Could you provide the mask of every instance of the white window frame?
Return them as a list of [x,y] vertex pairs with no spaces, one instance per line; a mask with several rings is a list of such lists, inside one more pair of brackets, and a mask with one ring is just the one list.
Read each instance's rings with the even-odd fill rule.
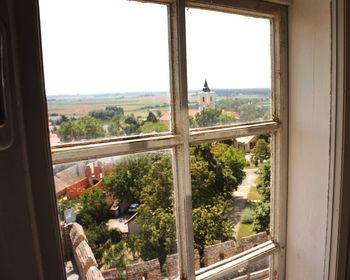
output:
[[[170,84],[172,120],[171,132],[157,135],[141,135],[130,137],[98,140],[80,143],[71,143],[52,146],[52,160],[54,164],[93,159],[110,156],[124,155],[171,148],[173,152],[173,172],[175,195],[175,206],[179,260],[179,274],[181,279],[215,279],[248,263],[270,255],[270,278],[284,279],[285,269],[285,258],[287,199],[288,113],[287,74],[287,7],[282,5],[259,0],[148,0],[147,2],[166,4],[168,7],[170,71]],[[194,129],[190,130],[188,122],[188,104],[186,54],[185,12],[186,7],[206,9],[266,18],[271,21],[271,66],[272,108],[273,120],[248,124],[219,126],[215,127]],[[192,214],[192,202],[189,157],[189,145],[194,144],[243,136],[270,133],[272,138],[271,224],[271,234],[274,239],[239,255],[222,261],[212,267],[202,269],[196,272],[194,268]],[[287,0],[269,2],[291,2]]]

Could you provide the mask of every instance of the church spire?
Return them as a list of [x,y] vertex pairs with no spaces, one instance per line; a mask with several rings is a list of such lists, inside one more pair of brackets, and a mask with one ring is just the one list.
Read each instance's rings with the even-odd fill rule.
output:
[[205,92],[210,92],[210,87],[209,89],[208,85],[206,78],[205,81],[204,86],[202,91]]

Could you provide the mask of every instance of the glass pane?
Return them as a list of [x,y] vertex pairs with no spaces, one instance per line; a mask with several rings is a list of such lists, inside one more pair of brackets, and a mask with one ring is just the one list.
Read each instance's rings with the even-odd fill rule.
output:
[[215,142],[191,146],[190,150],[193,205],[194,244],[199,253],[201,267],[207,267],[221,260],[228,258],[269,240],[270,228],[270,156],[271,152],[270,145],[271,139],[270,135],[254,135],[246,137],[241,137],[220,142]]
[[108,158],[64,164],[54,166],[54,177],[60,217],[66,264],[67,275],[79,275],[84,279],[90,269],[99,270],[106,279],[167,279],[173,279],[178,273],[173,188],[171,156],[171,151],[158,152]]
[[108,0],[104,1],[92,0],[64,0],[56,1],[40,0],[40,11],[45,81],[51,136],[51,144],[110,137],[157,133],[169,131],[170,121],[169,67],[167,9],[165,5],[139,3],[125,0]]
[[269,256],[267,256],[260,260],[252,262],[249,264],[238,270],[228,274],[221,278],[219,279],[226,280],[252,280],[250,279],[259,280],[268,280],[273,278],[271,277],[270,276],[270,260]]
[[187,8],[186,13],[187,59],[189,112],[190,124],[191,128],[262,121],[271,119],[271,70],[270,37],[270,20],[206,10]]

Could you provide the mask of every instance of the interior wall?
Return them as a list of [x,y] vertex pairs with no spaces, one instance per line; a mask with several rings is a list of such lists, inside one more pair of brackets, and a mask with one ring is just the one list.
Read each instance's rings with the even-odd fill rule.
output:
[[324,264],[326,253],[326,240],[329,170],[330,128],[331,56],[331,9],[330,0],[295,0],[289,9],[289,97],[290,103],[289,154],[288,217],[287,240],[287,251],[286,280],[313,279],[317,280],[324,279]]

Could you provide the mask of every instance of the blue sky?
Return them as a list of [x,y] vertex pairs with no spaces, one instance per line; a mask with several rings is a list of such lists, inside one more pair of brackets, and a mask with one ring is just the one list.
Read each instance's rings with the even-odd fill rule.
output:
[[[169,91],[169,64],[168,41],[167,6],[120,0],[40,0],[40,10],[46,93],[50,95],[57,94],[75,94],[106,93],[136,91]],[[195,9],[186,9],[188,88],[192,90],[200,89],[206,77],[211,88],[245,88],[270,87],[270,24],[269,20]]]

